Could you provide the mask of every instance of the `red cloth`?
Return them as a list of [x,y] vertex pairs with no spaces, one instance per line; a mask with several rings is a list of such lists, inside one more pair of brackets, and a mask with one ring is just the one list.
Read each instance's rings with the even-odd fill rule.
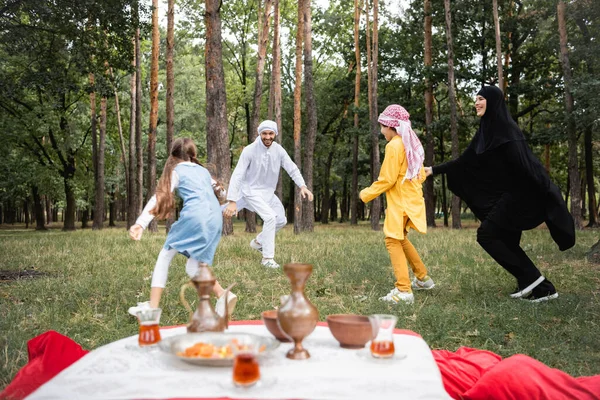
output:
[[600,400],[600,375],[585,377],[575,378],[559,370],[551,368],[533,358],[520,354],[503,359],[499,356],[488,351],[474,349],[465,347],[461,347],[455,352],[443,350],[433,350],[434,357],[440,369],[446,391],[455,399],[476,400],[519,400],[523,399],[534,400]]
[[48,331],[28,341],[28,353],[29,361],[16,375],[12,381],[0,394],[0,399],[5,400],[23,399],[52,378],[64,369],[89,352],[82,349],[81,346],[69,338],[54,331]]

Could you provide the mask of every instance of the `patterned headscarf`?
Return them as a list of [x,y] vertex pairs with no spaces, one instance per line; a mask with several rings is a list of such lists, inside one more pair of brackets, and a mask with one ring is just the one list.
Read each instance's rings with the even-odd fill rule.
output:
[[424,150],[422,144],[413,130],[409,119],[410,115],[402,106],[393,104],[387,107],[379,116],[378,121],[381,124],[388,127],[394,128],[403,141],[408,165],[404,179],[411,180],[419,175],[424,159]]

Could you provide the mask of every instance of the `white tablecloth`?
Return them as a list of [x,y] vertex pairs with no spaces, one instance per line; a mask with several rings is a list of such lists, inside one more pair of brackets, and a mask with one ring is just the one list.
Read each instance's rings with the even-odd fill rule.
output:
[[[299,361],[286,359],[285,354],[293,345],[284,342],[270,354],[261,358],[261,373],[268,385],[243,391],[226,385],[231,381],[231,368],[213,368],[188,364],[160,351],[142,352],[134,350],[137,340],[136,335],[103,346],[91,352],[42,386],[27,398],[32,400],[51,399],[137,399],[200,398],[311,399],[450,399],[443,387],[441,375],[428,345],[419,337],[395,334],[394,341],[397,354],[406,354],[405,358],[396,357],[388,360],[376,360],[368,357],[368,348],[361,350],[341,349],[327,327],[317,326],[314,332],[302,342],[311,355],[311,359]],[[236,325],[229,328],[229,332],[246,332],[270,336],[264,325]],[[186,327],[160,330],[163,338],[186,332]]]

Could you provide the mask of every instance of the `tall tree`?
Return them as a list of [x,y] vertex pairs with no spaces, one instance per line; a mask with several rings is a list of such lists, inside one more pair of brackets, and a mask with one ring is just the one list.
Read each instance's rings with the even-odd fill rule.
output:
[[[265,66],[271,14],[272,0],[265,0],[262,15],[259,8],[259,30],[258,43],[257,60],[253,101],[253,106],[251,122],[249,134],[249,142],[253,142],[257,136],[257,128],[259,123],[263,89],[264,71]],[[256,220],[255,213],[245,210],[246,222],[245,232],[256,233]]]
[[354,125],[352,152],[352,183],[350,205],[350,221],[351,225],[357,225],[358,197],[358,161],[359,139],[359,118],[358,111],[360,104],[361,61],[361,56],[359,42],[360,19],[362,6],[362,0],[354,0],[354,46],[356,71],[355,74],[354,97],[354,112],[353,127]]
[[[369,1],[367,0],[366,26],[367,40],[367,61],[368,83],[368,91],[369,109],[371,140],[371,180],[374,181],[378,179],[380,164],[379,135],[377,98],[377,83],[378,53],[378,0],[373,0],[373,16],[372,33],[369,21]],[[370,221],[372,230],[380,230],[381,199],[378,197],[371,202],[371,210]]]
[[[156,144],[158,113],[158,61],[160,40],[158,16],[158,0],[152,0],[153,7],[152,14],[152,42],[151,65],[150,88],[150,113],[148,137],[148,173],[146,201],[154,194],[156,186]],[[157,232],[157,224],[155,218],[148,227],[149,232]]]
[[[167,155],[171,154],[170,153],[174,135],[174,79],[173,60],[174,38],[174,0],[168,0],[167,21],[166,55],[166,124],[167,128],[166,133],[166,143]],[[174,221],[174,216],[172,215],[166,220],[166,231],[169,231]]]
[[[294,142],[294,160],[298,167],[301,168],[301,104],[302,82],[302,68],[303,30],[303,18],[304,0],[298,0],[298,7],[297,25],[295,51],[295,66],[294,107],[294,118],[293,116],[294,128],[293,136]],[[302,230],[302,200],[300,194],[299,188],[294,187],[294,233],[299,234]]]
[[[225,82],[225,77],[223,68],[220,0],[205,0],[205,7],[206,44],[205,55],[206,93],[207,100],[206,115],[207,133],[207,150],[208,162],[216,167],[217,178],[224,183],[229,182],[231,171],[231,156],[229,150]],[[223,225],[223,235],[233,234],[233,225],[231,219],[226,218]]]
[[[273,33],[272,58],[272,69],[269,94],[268,119],[274,120],[277,124],[279,133],[276,137],[276,141],[280,144],[282,143],[282,105],[281,60],[280,20],[280,15],[279,0],[274,0]],[[282,177],[280,173],[276,193],[281,201],[283,197]]]
[[[454,74],[454,56],[452,30],[452,22],[450,0],[444,0],[446,30],[448,69],[448,94],[450,109],[450,123],[452,158],[455,159],[459,156],[458,120],[456,100],[456,94]],[[452,195],[452,228],[457,229],[461,228],[460,206],[461,200],[457,195]]]
[[[424,0],[424,54],[425,76],[425,89],[424,93],[425,105],[425,126],[426,136],[425,159],[425,164],[429,166],[434,164],[434,146],[433,123],[433,83],[431,78],[432,72],[432,13],[431,0]],[[435,200],[434,183],[433,179],[427,179],[425,183],[424,195],[426,208],[426,218],[427,226],[436,227],[435,218]]]
[[500,33],[500,29],[498,7],[498,0],[493,0],[493,13],[495,32],[496,56],[497,60],[498,80],[498,87],[502,90],[504,87],[503,66],[502,55],[501,38]]
[[136,82],[136,94],[135,99],[136,103],[135,112],[135,124],[136,166],[136,196],[137,202],[135,216],[142,214],[144,198],[143,193],[143,156],[142,133],[141,121],[142,117],[142,87],[141,80],[142,76],[141,61],[141,52],[140,31],[139,27],[136,31],[135,44],[135,56],[136,66],[135,70]]
[[563,0],[559,0],[557,6],[557,14],[560,43],[560,55],[563,72],[564,88],[564,98],[566,114],[566,122],[568,142],[568,166],[571,202],[571,210],[575,223],[576,229],[582,229],[583,225],[582,220],[581,205],[582,201],[580,175],[578,167],[578,142],[575,121],[573,113],[574,101],[572,93],[572,77],[569,58],[565,10],[566,6]]
[[107,99],[106,94],[102,93],[100,105],[100,125],[98,141],[98,150],[97,148],[95,167],[97,168],[95,184],[95,191],[94,214],[92,228],[94,230],[99,230],[103,228],[105,209],[105,152],[106,146],[107,112]]
[[[317,109],[314,91],[313,66],[312,53],[312,29],[311,6],[311,0],[304,0],[303,5],[304,55],[304,79],[305,95],[306,117],[307,122],[304,151],[303,170],[303,175],[308,189],[313,192],[313,162],[316,136],[317,126]],[[314,202],[305,200],[302,204],[302,230],[312,232],[314,228]]]
[[134,50],[132,61],[132,71],[130,79],[130,114],[129,137],[129,183],[127,189],[127,199],[128,203],[127,214],[127,228],[129,229],[135,222],[138,214],[137,183],[137,166],[136,143],[136,110],[137,102],[136,98],[137,94],[136,83],[137,79],[136,66],[136,56],[137,32],[132,41]]

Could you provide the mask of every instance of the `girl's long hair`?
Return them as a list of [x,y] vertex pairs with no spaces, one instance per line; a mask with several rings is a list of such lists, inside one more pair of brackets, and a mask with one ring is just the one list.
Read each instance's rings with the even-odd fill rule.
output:
[[[181,162],[192,162],[202,166],[202,165],[197,159],[197,149],[192,139],[188,138],[178,138],[173,141],[170,154],[166,162],[161,176],[156,189],[156,206],[149,213],[160,219],[165,219],[169,217],[175,208],[175,199],[174,194],[171,190],[171,177],[173,169]],[[212,187],[220,203],[225,198],[225,189],[222,183],[218,182]],[[213,176],[213,171],[209,171]]]

